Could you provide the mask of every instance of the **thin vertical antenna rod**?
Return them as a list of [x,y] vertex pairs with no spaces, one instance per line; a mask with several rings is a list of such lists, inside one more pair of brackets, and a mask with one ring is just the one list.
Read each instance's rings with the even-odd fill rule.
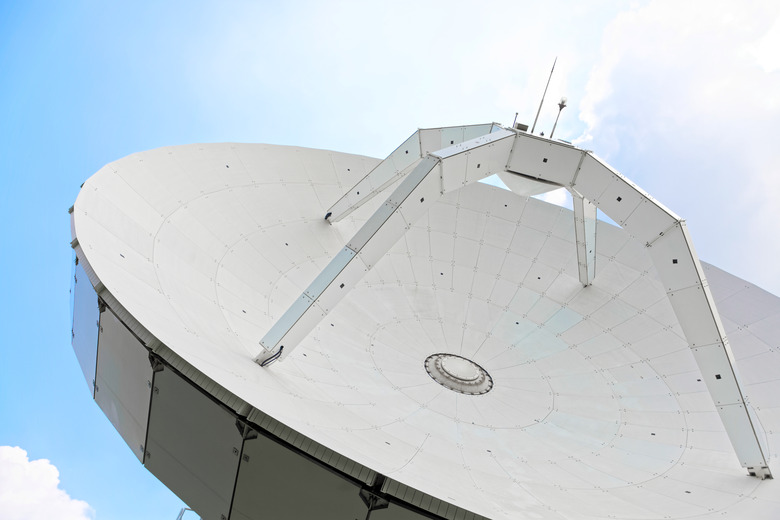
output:
[[549,84],[554,70],[555,65],[557,62],[557,55],[556,57],[549,76],[548,81],[543,94],[538,111],[531,130],[531,134],[533,134],[536,125],[539,117]]

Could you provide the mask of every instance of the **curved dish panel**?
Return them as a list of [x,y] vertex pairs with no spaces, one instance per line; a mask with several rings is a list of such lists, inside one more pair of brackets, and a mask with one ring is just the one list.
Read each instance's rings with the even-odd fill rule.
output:
[[[260,474],[245,482],[255,440],[277,428],[291,439],[285,446],[341,473],[353,485],[398,502],[371,515],[378,519],[401,504],[437,518],[609,518],[677,518],[726,514],[772,516],[780,507],[773,481],[745,478],[648,250],[619,227],[597,223],[596,279],[586,288],[580,282],[573,212],[480,183],[444,194],[402,237],[287,358],[264,369],[254,362],[261,339],[383,202],[371,199],[332,226],[322,215],[379,162],[374,159],[334,152],[267,145],[218,144],[171,147],[135,154],[108,165],[86,182],[73,209],[75,248],[101,300],[157,364],[136,363],[132,380],[148,383],[147,394],[127,392],[120,380],[103,410],[130,395],[127,416],[138,417],[148,398],[149,425],[132,422],[132,438],[148,430],[139,458],[181,496],[211,497],[200,510],[204,518],[261,518],[256,505],[237,490],[274,479]],[[724,272],[704,266],[768,455],[776,462],[780,361],[776,341],[780,334],[780,300]],[[470,360],[491,376],[492,388],[478,395],[452,391],[429,376],[425,359],[442,352]],[[188,432],[205,428],[195,417],[208,407],[212,433],[167,460],[154,456]],[[333,454],[331,463],[301,447],[308,441]],[[449,374],[469,380],[472,368],[450,362]],[[220,483],[191,483],[206,471]],[[212,460],[194,460],[220,442]],[[359,500],[339,515],[366,510]],[[100,381],[102,345],[98,339],[97,373]],[[123,414],[115,411],[114,425],[122,432]]]

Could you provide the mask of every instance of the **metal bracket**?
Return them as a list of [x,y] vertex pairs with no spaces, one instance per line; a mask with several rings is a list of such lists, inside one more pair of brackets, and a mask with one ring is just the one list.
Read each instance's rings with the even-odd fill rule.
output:
[[165,366],[162,360],[156,355],[150,352],[149,357],[150,364],[152,368],[153,373],[160,372],[164,370]]
[[769,479],[774,479],[768,467],[764,466],[760,467],[748,467],[747,469],[750,476],[758,477],[762,480]]
[[358,494],[368,509],[365,520],[369,520],[371,513],[376,510],[385,509],[389,507],[389,501],[378,494],[383,486],[385,479],[383,475],[377,475],[375,483],[369,488],[362,488]]
[[258,433],[246,423],[239,419],[236,418],[235,425],[239,433],[244,440],[249,440],[254,439],[258,437]]

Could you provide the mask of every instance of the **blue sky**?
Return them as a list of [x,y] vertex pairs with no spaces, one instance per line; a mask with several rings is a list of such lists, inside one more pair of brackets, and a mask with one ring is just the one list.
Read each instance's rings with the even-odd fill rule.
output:
[[384,157],[418,127],[490,122],[532,121],[553,59],[559,60],[538,128],[550,132],[562,94],[570,98],[555,134],[591,149],[687,220],[701,258],[780,295],[780,271],[775,260],[780,254],[780,149],[775,142],[780,124],[780,7],[776,2],[666,1],[531,2],[515,0],[474,2],[210,2],[0,2],[0,190],[3,231],[0,368],[0,445],[21,448],[0,450],[0,488],[12,480],[56,510],[21,512],[0,489],[0,517],[18,518],[174,519],[183,504],[140,465],[91,399],[70,346],[69,288],[72,262],[68,214],[82,182],[107,163],[134,152],[174,144],[233,141],[290,144]]

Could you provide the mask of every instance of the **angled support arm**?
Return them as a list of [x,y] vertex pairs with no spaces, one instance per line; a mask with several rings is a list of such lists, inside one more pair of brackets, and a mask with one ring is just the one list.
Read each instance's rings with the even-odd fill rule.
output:
[[[440,159],[429,157],[420,162],[388,199],[372,216],[273,326],[260,342],[263,350],[255,360],[263,366],[287,355],[330,311],[360,280],[374,264],[403,235],[409,224],[398,207],[419,188],[419,184],[434,170],[439,169]],[[431,177],[437,189],[436,196],[429,196],[428,205],[422,195],[417,205],[425,209],[438,198],[439,174]],[[405,208],[408,215],[410,209]]]
[[634,239],[645,245],[669,300],[740,463],[752,475],[761,478],[772,478],[766,454],[753,412],[746,403],[736,365],[727,337],[703,270],[684,221],[636,185],[588,152],[572,177],[565,183],[595,205],[627,231]]
[[364,276],[423,214],[445,193],[455,190],[505,169],[515,133],[502,130],[460,144],[454,145],[427,156],[409,173],[383,204],[272,327],[260,342],[262,349],[255,361],[264,366],[287,356],[298,344]]
[[420,161],[430,153],[500,130],[500,126],[495,123],[418,130],[408,138],[385,159],[380,163],[327,210],[325,218],[332,223],[338,222],[391,185],[411,172]]
[[575,190],[571,188],[568,189],[572,196],[575,224],[575,231],[578,265],[578,271],[579,279],[583,286],[591,285],[595,276],[596,250],[596,232],[597,210],[596,206]]

